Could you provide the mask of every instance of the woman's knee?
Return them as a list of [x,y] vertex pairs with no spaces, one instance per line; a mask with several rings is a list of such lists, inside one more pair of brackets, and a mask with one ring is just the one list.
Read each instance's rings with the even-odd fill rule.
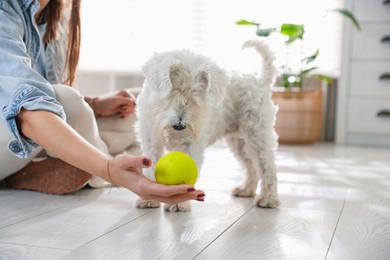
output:
[[71,118],[76,116],[80,118],[85,116],[90,117],[94,117],[93,111],[89,106],[84,100],[83,96],[81,95],[79,91],[71,87],[64,85],[54,85],[53,87],[56,94],[56,98],[62,105],[68,118]]

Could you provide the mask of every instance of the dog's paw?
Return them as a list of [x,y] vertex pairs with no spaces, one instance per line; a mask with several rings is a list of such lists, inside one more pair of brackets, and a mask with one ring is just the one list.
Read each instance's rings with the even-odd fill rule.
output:
[[137,209],[138,208],[156,208],[160,207],[160,202],[152,200],[148,200],[138,199],[136,202]]
[[280,201],[277,195],[271,195],[267,196],[263,195],[260,195],[256,197],[254,201],[256,206],[262,207],[265,208],[275,208],[279,206],[280,205]]
[[168,204],[165,204],[164,207],[165,211],[172,212],[187,212],[191,211],[191,206],[189,202],[185,202],[172,205]]
[[232,192],[234,196],[243,197],[254,197],[255,195],[256,190],[249,187],[245,187],[239,186],[235,188],[234,188]]

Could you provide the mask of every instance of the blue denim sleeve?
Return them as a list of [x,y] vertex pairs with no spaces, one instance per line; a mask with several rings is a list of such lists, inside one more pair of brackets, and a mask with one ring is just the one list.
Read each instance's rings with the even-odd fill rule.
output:
[[16,121],[17,116],[23,108],[27,110],[43,110],[51,112],[65,119],[65,113],[62,106],[56,99],[53,88],[49,82],[33,69],[33,65],[39,48],[39,36],[34,34],[34,30],[26,31],[23,16],[10,7],[6,5],[7,1],[0,3],[0,107],[1,111],[0,118],[8,127],[16,139],[10,141],[9,146],[10,151],[17,156],[27,158],[38,144],[24,136],[19,131]]
[[[16,121],[16,118],[22,108],[29,110],[43,110],[52,112],[65,119],[65,114],[60,103],[57,102],[53,96],[34,86],[26,85],[22,85],[13,93],[7,106],[3,106],[2,115],[11,132],[14,134],[15,139],[10,141],[8,146],[10,151],[17,156],[25,158],[29,156],[33,150],[38,146],[35,142],[24,136],[19,132]],[[3,97],[3,88],[0,93]]]

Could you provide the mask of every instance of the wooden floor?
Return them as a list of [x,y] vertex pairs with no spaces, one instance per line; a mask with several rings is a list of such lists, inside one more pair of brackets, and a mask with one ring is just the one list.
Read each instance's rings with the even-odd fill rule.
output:
[[204,168],[197,186],[206,192],[206,202],[192,202],[192,211],[187,213],[168,213],[161,209],[138,209],[134,206],[137,196],[121,188],[84,189],[72,195],[62,196],[47,195],[34,192],[0,189],[0,259],[174,259],[349,259],[390,259],[390,149],[334,146],[330,144],[318,144],[306,146],[280,146],[277,155],[279,190],[282,205],[277,209],[264,209],[252,206],[252,199],[231,197],[231,189],[242,180],[242,174],[234,158],[223,145],[219,144],[207,150]]

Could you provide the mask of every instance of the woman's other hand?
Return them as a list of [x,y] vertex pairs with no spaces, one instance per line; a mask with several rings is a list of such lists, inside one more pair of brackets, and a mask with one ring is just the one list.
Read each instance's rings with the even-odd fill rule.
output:
[[136,104],[136,98],[129,91],[123,90],[114,93],[110,93],[105,95],[101,95],[93,98],[86,98],[86,100],[91,106],[96,116],[106,117],[118,115],[122,118],[124,118],[134,113],[135,108]]

